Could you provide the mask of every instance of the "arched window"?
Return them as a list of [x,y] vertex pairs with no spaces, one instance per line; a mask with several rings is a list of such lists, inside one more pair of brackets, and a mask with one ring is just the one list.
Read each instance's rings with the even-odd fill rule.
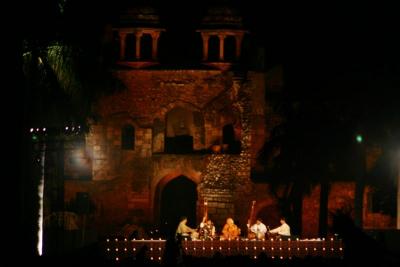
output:
[[125,59],[122,60],[130,61],[134,61],[135,59],[136,42],[134,34],[127,34],[125,42]]
[[223,127],[223,143],[225,144],[229,144],[233,142],[235,140],[234,129],[232,124],[228,124]]
[[150,34],[143,34],[141,38],[141,60],[147,61],[152,59],[152,38]]
[[133,126],[129,125],[125,125],[122,129],[121,134],[121,148],[125,150],[134,150],[135,144],[135,129]]
[[165,148],[165,152],[174,154],[191,153],[193,150],[193,134],[194,128],[193,113],[190,111],[183,108],[177,107],[168,112],[166,116],[166,131]]
[[233,125],[234,124],[228,124],[223,127],[223,144],[229,145],[225,153],[238,154],[240,153],[241,147],[241,142],[235,138],[235,129]]
[[210,36],[209,41],[209,50],[208,54],[209,60],[210,62],[214,62],[219,61],[219,40],[218,36],[217,36],[213,35],[215,36]]
[[236,50],[236,41],[234,36],[227,36],[224,41],[224,60],[230,62],[236,61],[236,54],[235,56]]

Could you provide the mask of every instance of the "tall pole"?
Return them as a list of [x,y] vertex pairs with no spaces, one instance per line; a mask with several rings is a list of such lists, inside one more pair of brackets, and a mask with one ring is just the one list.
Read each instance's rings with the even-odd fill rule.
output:
[[356,160],[357,164],[356,167],[357,169],[355,183],[355,187],[354,210],[354,221],[356,225],[361,228],[363,227],[363,201],[365,182],[364,183],[365,173],[365,148],[363,143],[363,139],[362,135],[357,135],[356,138],[357,143],[356,146]]
[[397,165],[397,229],[400,229],[400,148],[397,152],[397,156],[395,160]]

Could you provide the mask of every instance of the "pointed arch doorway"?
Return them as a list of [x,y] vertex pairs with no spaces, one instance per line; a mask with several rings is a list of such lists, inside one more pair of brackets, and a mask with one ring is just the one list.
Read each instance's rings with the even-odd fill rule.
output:
[[174,234],[179,221],[182,216],[186,216],[188,219],[188,226],[195,228],[197,223],[196,218],[197,187],[196,183],[184,176],[179,176],[166,184],[162,190],[160,201],[160,221],[161,231],[168,237]]

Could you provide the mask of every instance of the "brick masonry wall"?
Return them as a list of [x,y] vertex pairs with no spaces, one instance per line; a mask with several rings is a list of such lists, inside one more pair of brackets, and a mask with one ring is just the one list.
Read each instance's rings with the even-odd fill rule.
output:
[[[84,172],[91,169],[92,181],[69,180],[65,182],[65,199],[67,203],[75,198],[77,192],[88,192],[96,207],[92,219],[92,224],[102,233],[111,233],[131,218],[138,217],[149,223],[157,220],[158,206],[155,202],[157,188],[160,184],[180,175],[188,177],[198,185],[198,200],[197,211],[199,221],[202,216],[202,206],[206,198],[209,203],[209,211],[218,224],[223,224],[227,216],[231,216],[243,226],[248,219],[250,203],[253,199],[275,211],[276,202],[268,191],[259,191],[260,186],[250,183],[250,161],[255,158],[264,141],[281,118],[275,114],[264,94],[266,83],[264,74],[251,72],[243,79],[236,77],[230,72],[222,72],[218,70],[173,70],[169,71],[155,70],[133,70],[131,71],[118,71],[114,74],[125,84],[126,89],[102,98],[95,107],[100,120],[92,122],[90,131],[86,137],[86,146],[81,158],[87,160],[88,165]],[[216,154],[212,155],[163,155],[167,112],[176,107],[182,107],[192,113],[194,120],[193,133],[195,150],[209,149],[211,145],[221,141],[223,126],[236,120],[240,120],[242,152],[237,155]],[[303,236],[314,237],[318,235],[319,191],[318,185],[303,201]],[[331,187],[328,207],[330,212],[346,206],[352,208],[354,198],[354,183],[334,183]],[[393,219],[381,214],[373,214],[364,209],[364,227],[390,227]],[[131,150],[121,150],[121,128],[127,124],[135,127],[135,148]],[[71,153],[67,152],[65,160],[65,174],[76,177],[82,174],[71,165],[73,152],[71,148]],[[364,207],[367,207],[368,199],[364,198]],[[371,165],[377,157],[371,158]]]

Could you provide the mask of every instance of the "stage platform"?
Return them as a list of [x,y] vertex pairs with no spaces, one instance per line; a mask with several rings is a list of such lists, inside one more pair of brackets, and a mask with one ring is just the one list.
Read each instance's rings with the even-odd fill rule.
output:
[[[295,240],[222,240],[205,241],[201,240],[186,240],[182,241],[182,248],[183,255],[188,255],[194,257],[212,257],[216,254],[223,256],[234,256],[241,255],[250,257],[256,259],[263,253],[266,257],[284,259],[312,257],[343,258],[344,247],[341,240],[330,239],[326,240],[315,239],[307,240],[297,239]],[[140,252],[141,256],[153,261],[161,261],[164,255],[166,248],[166,240],[146,240],[108,239],[101,245],[107,259],[118,261],[128,257],[136,257]]]

